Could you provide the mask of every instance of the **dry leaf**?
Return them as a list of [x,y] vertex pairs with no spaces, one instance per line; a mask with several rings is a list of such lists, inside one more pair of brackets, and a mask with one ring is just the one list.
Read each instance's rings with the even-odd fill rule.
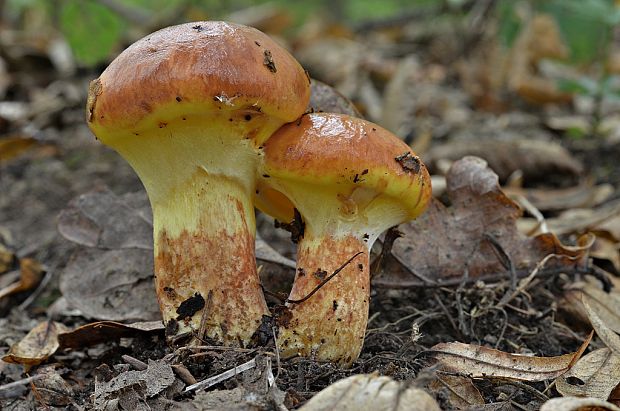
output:
[[436,394],[442,393],[444,399],[447,393],[447,398],[451,406],[457,409],[465,409],[472,406],[481,405],[485,403],[484,399],[478,390],[473,384],[470,378],[464,376],[443,374],[439,373],[429,386],[429,389]]
[[560,214],[558,217],[545,219],[549,228],[558,235],[590,231],[605,232],[610,234],[616,241],[620,241],[620,200],[614,200],[594,209],[582,209],[568,210]]
[[123,198],[117,196],[108,190],[100,190],[81,195],[70,202],[67,208],[60,213],[58,220],[58,230],[65,238],[76,243],[90,247],[96,247],[105,249],[137,248],[141,249],[152,250],[153,246],[152,233],[152,220],[143,210],[131,207]]
[[151,250],[133,248],[104,251],[94,248],[89,248],[78,251],[74,254],[62,274],[60,282],[60,290],[71,306],[80,310],[84,316],[89,318],[118,321],[131,320],[156,320],[161,318],[155,292],[153,277],[153,255]]
[[[147,369],[142,371],[125,371],[109,381],[96,384],[93,399],[94,408],[98,410],[110,409],[109,406],[117,400],[121,402],[126,401],[130,403],[134,397],[142,403],[146,399],[154,397],[173,385],[175,381],[175,377],[173,372],[171,366],[162,360],[157,361],[149,360]],[[125,407],[120,409],[129,409]]]
[[[608,348],[603,348],[594,351],[581,358],[568,372],[561,376],[556,381],[556,388],[560,394],[564,396],[591,397],[606,401],[614,389],[620,382],[620,356],[614,353]],[[576,378],[578,383],[572,384],[572,383]]]
[[40,263],[33,259],[29,258],[20,259],[20,277],[18,281],[0,290],[0,299],[13,294],[30,290],[36,287],[40,282],[45,272]]
[[591,333],[590,335],[576,352],[554,357],[537,357],[512,354],[481,346],[456,342],[438,344],[431,348],[431,352],[441,365],[443,369],[463,374],[473,378],[493,377],[513,379],[525,381],[542,381],[558,377],[568,371],[580,357],[589,344],[592,337]]
[[589,307],[585,309],[590,317],[590,311],[594,312],[606,326],[617,333],[620,333],[620,292],[615,288],[609,293],[607,293],[591,283],[585,283],[580,289],[583,294],[582,300],[586,299]]
[[37,370],[36,378],[33,383],[34,386],[37,393],[37,399],[47,406],[66,406],[72,403],[74,394],[73,390],[69,384],[67,383],[53,366],[46,366]]
[[555,142],[530,139],[521,139],[501,140],[494,138],[472,138],[449,142],[445,144],[433,146],[423,157],[430,171],[437,170],[439,163],[443,160],[456,161],[466,156],[477,156],[487,161],[490,167],[499,177],[501,181],[506,181],[515,171],[520,170],[523,174],[523,178],[525,182],[538,181],[575,181],[583,173],[583,165],[562,146]]
[[15,254],[4,246],[4,245],[0,243],[0,275],[10,270],[14,267],[16,259]]
[[6,162],[15,158],[19,156],[35,146],[37,142],[34,138],[28,137],[23,137],[20,136],[16,137],[5,137],[0,140],[0,164]]
[[22,364],[26,366],[32,366],[37,365],[43,362],[56,352],[59,347],[58,334],[69,330],[64,324],[51,321],[46,321],[40,323],[35,327],[20,341],[12,346],[7,355],[1,359],[6,362]]
[[605,317],[602,318],[596,310],[597,306],[587,294],[583,294],[582,301],[591,323],[599,338],[611,349],[613,353],[620,356],[620,336],[613,331],[605,321]]
[[300,411],[325,411],[329,410],[354,411],[406,411],[428,411],[441,410],[434,399],[424,390],[413,387],[407,387],[404,383],[395,381],[388,377],[374,374],[360,374],[343,379],[332,384],[314,396],[302,407]]
[[567,188],[557,189],[546,188],[542,189],[530,188],[515,188],[507,187],[503,189],[509,196],[522,195],[536,208],[541,211],[558,211],[576,208],[587,208],[596,206],[602,203],[610,197],[614,191],[614,187],[608,184],[593,185],[592,181],[585,181],[575,186]]
[[116,340],[125,337],[135,337],[141,334],[164,333],[164,328],[163,323],[159,321],[139,322],[131,324],[126,324],[110,321],[102,321],[88,324],[87,324],[70,331],[59,333],[58,340],[61,348],[81,348],[112,340]]
[[475,157],[466,157],[452,165],[447,178],[447,194],[452,204],[448,207],[433,199],[425,213],[416,220],[398,227],[404,235],[395,242],[392,248],[392,258],[388,260],[384,274],[373,281],[376,286],[395,287],[422,286],[430,283],[443,284],[458,283],[466,270],[471,278],[500,277],[507,278],[511,268],[499,255],[497,247],[501,248],[512,262],[518,275],[527,275],[548,255],[553,255],[540,270],[563,271],[585,270],[588,262],[588,250],[594,240],[594,236],[583,236],[576,247],[563,246],[555,235],[549,233],[530,238],[523,236],[516,227],[516,220],[521,214],[521,209],[500,190],[497,176],[487,166],[485,161]]
[[540,411],[556,411],[560,410],[565,411],[620,411],[620,408],[608,402],[599,399],[591,398],[563,397],[565,398],[554,398],[549,400],[541,407]]

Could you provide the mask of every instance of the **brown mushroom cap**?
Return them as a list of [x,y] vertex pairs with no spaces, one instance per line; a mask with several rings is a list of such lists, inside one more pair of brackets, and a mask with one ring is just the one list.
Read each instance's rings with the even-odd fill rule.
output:
[[284,219],[291,216],[291,203],[280,193],[270,187],[272,179],[293,185],[309,185],[317,189],[328,187],[340,197],[345,209],[347,199],[360,205],[368,204],[379,197],[398,203],[405,212],[407,220],[415,218],[425,209],[431,194],[430,178],[427,169],[407,145],[388,131],[371,122],[341,114],[317,113],[304,115],[300,121],[283,126],[264,144],[263,177],[257,197],[257,206],[267,213]]
[[136,133],[145,129],[156,128],[182,117],[186,119],[211,111],[246,111],[246,113],[230,120],[241,121],[254,114],[262,114],[280,119],[284,122],[292,121],[303,113],[309,98],[309,79],[300,65],[288,52],[263,33],[253,28],[224,22],[205,21],[184,24],[163,29],[141,39],[122,52],[90,86],[87,114],[90,126],[99,138],[105,141],[110,136],[120,137],[126,132]]

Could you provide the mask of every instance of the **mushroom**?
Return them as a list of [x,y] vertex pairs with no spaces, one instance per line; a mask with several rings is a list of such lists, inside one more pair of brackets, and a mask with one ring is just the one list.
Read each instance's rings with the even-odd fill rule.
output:
[[169,27],[144,37],[122,52],[90,86],[87,107],[88,125],[101,142],[113,148],[131,164],[146,188],[153,212],[156,290],[168,337],[190,332],[230,345],[246,345],[268,311],[257,274],[254,249],[255,225],[252,197],[256,181],[257,148],[280,126],[297,118],[304,112],[309,99],[309,79],[300,65],[289,53],[264,34],[252,28],[229,23],[204,21]]
[[287,301],[287,310],[280,314],[278,344],[281,353],[287,357],[297,355],[335,362],[348,366],[358,357],[363,343],[369,310],[369,250],[377,238],[385,229],[412,219],[424,211],[431,196],[430,178],[425,166],[406,144],[386,130],[370,122],[340,114],[317,113],[303,116],[298,122],[285,125],[264,143],[259,171],[262,176],[258,184],[255,203],[259,209],[282,221],[298,220],[292,224],[298,233],[297,270],[293,286]]

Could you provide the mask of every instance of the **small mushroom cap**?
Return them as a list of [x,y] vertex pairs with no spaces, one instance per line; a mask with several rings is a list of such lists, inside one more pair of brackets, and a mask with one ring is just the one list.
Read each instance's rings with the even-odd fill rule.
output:
[[297,122],[286,124],[267,140],[263,148],[263,179],[257,197],[257,206],[266,213],[281,219],[290,216],[291,204],[282,193],[270,188],[270,180],[277,180],[298,186],[306,185],[315,189],[330,187],[342,198],[368,204],[378,198],[395,200],[409,219],[415,218],[425,210],[431,195],[431,181],[426,167],[405,143],[388,131],[371,122],[341,114],[317,113],[305,115]]
[[242,116],[230,119],[241,121],[249,114],[272,116],[288,123],[303,113],[309,100],[309,79],[302,67],[288,52],[265,34],[253,28],[225,22],[203,21],[168,27],[146,36],[122,52],[90,86],[87,108],[87,116],[89,124],[98,137],[106,142],[106,136],[158,127],[182,117],[200,116],[211,111],[229,112],[234,111],[246,111]]

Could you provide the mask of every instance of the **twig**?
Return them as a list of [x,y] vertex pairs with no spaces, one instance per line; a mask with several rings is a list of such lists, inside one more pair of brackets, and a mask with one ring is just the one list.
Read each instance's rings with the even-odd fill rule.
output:
[[527,277],[526,277],[520,281],[519,286],[513,289],[512,292],[507,292],[496,306],[496,307],[501,309],[507,304],[513,300],[517,295],[524,291],[541,269],[550,259],[554,257],[560,256],[556,254],[549,254],[540,261]]
[[464,271],[461,281],[456,291],[455,296],[459,326],[459,331],[460,329],[462,335],[466,337],[470,337],[465,320],[465,314],[464,312],[461,298],[464,291],[466,282],[469,278],[469,267],[467,266]]
[[135,369],[139,371],[147,370],[148,366],[148,365],[142,361],[128,355],[122,355],[122,357],[121,357],[126,363],[130,365]]
[[383,271],[384,267],[383,263],[391,253],[392,248],[394,243],[396,239],[402,237],[403,233],[398,230],[398,226],[393,226],[387,230],[383,242],[381,251],[373,263],[370,270],[371,274],[371,278],[380,275]]
[[496,238],[486,232],[483,237],[492,245],[498,256],[499,261],[505,268],[509,270],[510,276],[510,287],[506,294],[507,294],[513,291],[517,288],[517,276],[516,269],[514,263],[510,257]]
[[355,254],[350,258],[346,262],[333,272],[330,276],[326,278],[314,288],[311,292],[301,299],[295,300],[286,299],[286,303],[296,304],[300,304],[307,300],[311,297],[321,288],[329,281],[344,269],[347,265],[351,263],[351,261],[359,255],[364,253],[360,251]]
[[185,393],[200,389],[205,389],[224,381],[229,379],[239,374],[255,367],[256,367],[256,358],[233,368],[213,377],[204,380],[195,384],[189,386],[185,388],[184,393]]
[[9,383],[0,386],[0,398],[4,398],[3,397],[1,393],[3,391],[10,390],[20,386],[25,385],[42,378],[45,377],[41,374],[37,374],[39,375],[36,375],[19,380]]

